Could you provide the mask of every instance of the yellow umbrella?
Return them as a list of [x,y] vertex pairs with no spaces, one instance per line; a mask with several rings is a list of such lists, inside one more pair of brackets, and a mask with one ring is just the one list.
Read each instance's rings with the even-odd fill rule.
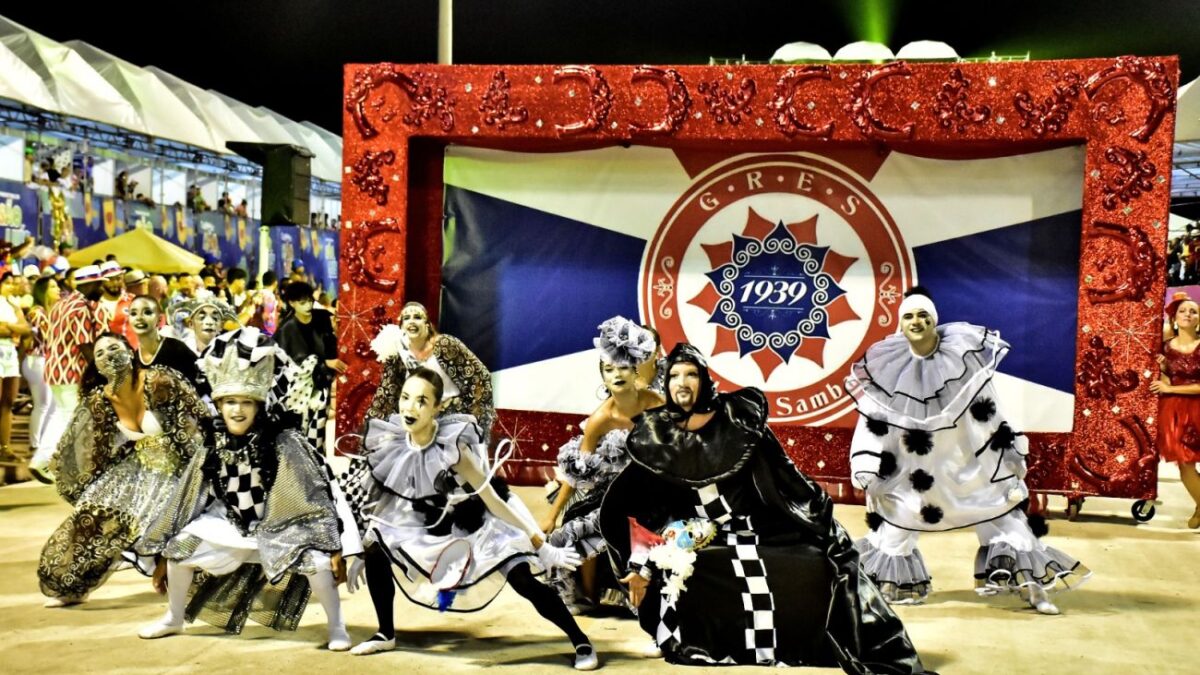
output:
[[143,228],[136,228],[128,232],[77,251],[68,256],[69,263],[75,268],[90,264],[96,260],[103,260],[110,254],[114,254],[121,265],[128,268],[136,268],[149,273],[174,274],[183,273],[197,273],[204,265],[204,259],[162,238]]

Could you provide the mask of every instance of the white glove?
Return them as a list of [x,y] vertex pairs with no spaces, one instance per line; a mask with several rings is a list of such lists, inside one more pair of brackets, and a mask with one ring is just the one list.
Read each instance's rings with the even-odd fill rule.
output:
[[561,548],[544,543],[536,552],[545,570],[549,571],[557,566],[567,571],[573,571],[580,565],[582,561],[579,555],[573,549]]
[[366,583],[365,560],[364,556],[356,556],[351,563],[348,570],[346,586],[349,593],[354,593]]

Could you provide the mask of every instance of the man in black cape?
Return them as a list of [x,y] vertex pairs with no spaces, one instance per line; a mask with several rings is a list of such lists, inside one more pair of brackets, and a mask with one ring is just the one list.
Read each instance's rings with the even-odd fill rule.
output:
[[[601,508],[601,526],[615,571],[629,587],[643,629],[652,635],[669,663],[798,665],[840,667],[847,673],[926,673],[901,623],[860,568],[853,541],[834,519],[830,497],[791,463],[767,425],[768,410],[764,394],[753,388],[718,395],[701,354],[689,344],[678,344],[667,359],[668,404],[640,415],[626,442],[633,461],[612,484]],[[711,533],[711,543],[696,535],[691,570],[652,545],[665,527],[676,532]]]

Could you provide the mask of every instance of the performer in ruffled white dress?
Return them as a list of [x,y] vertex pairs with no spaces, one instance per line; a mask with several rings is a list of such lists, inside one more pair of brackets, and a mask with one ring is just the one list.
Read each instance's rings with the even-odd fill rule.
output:
[[368,507],[365,564],[356,560],[350,571],[350,590],[354,590],[365,575],[379,623],[379,632],[352,650],[361,656],[395,649],[393,606],[395,583],[416,604],[445,611],[473,611],[486,607],[507,583],[568,636],[575,649],[574,665],[578,669],[593,669],[599,664],[594,649],[554,590],[535,579],[534,574],[556,567],[572,568],[580,562],[573,552],[550,545],[523,504],[494,475],[498,466],[490,463],[474,417],[454,414],[437,416],[443,393],[440,374],[420,366],[409,372],[400,392],[399,415],[369,420],[365,440],[371,501]]
[[328,649],[345,652],[351,645],[341,613],[336,577],[344,577],[343,553],[356,556],[362,549],[352,518],[340,523],[337,512],[338,493],[322,460],[298,430],[299,420],[279,407],[271,389],[280,377],[279,361],[287,357],[256,329],[247,328],[227,335],[200,362],[221,415],[206,431],[204,448],[192,458],[173,497],[138,545],[139,554],[164,557],[168,609],[164,617],[140,630],[139,637],[151,639],[177,634],[203,610],[207,621],[238,634],[248,617],[278,630],[294,630],[307,604],[310,588],[324,608],[328,623]]
[[916,543],[920,533],[975,527],[980,541],[975,567],[977,593],[988,595],[1007,590],[1019,591],[1039,613],[1056,615],[1059,611],[1046,592],[1078,586],[1091,572],[1072,557],[1039,541],[1046,528],[1042,519],[1025,515],[1029,492],[1025,483],[1027,438],[1009,425],[1000,409],[992,379],[1010,347],[995,331],[965,323],[939,324],[935,305],[923,288],[916,287],[908,292],[899,310],[899,331],[870,347],[845,382],[860,414],[850,450],[852,484],[866,491],[870,533],[858,543],[864,568],[891,603],[920,604],[930,592],[931,577]]
[[[597,559],[606,549],[598,524],[600,504],[609,484],[630,461],[624,442],[634,425],[632,420],[646,410],[663,405],[664,399],[658,394],[639,385],[638,373],[642,364],[648,364],[654,370],[658,342],[653,334],[624,317],[616,316],[599,325],[600,335],[593,341],[600,359],[599,369],[608,397],[582,425],[583,434],[573,438],[559,449],[556,473],[558,486],[550,512],[540,524],[554,546],[573,548],[583,561],[578,572],[555,571],[552,582],[574,615],[598,604],[622,606],[626,603],[625,593],[606,565],[598,566]],[[560,513],[564,516],[561,526],[554,528]]]

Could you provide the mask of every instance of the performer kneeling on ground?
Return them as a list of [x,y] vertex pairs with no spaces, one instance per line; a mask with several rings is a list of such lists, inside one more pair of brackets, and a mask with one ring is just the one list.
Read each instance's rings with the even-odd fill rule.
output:
[[[310,587],[327,615],[329,650],[346,651],[352,646],[341,613],[336,577],[344,577],[343,553],[358,553],[357,542],[344,540],[336,513],[335,496],[327,471],[297,428],[299,421],[267,403],[277,372],[275,346],[268,342],[252,347],[232,338],[221,353],[211,350],[200,363],[221,416],[207,430],[204,447],[189,463],[178,490],[138,547],[141,554],[158,554],[164,557],[168,610],[160,620],[143,628],[138,635],[149,640],[176,634],[203,609],[208,609],[217,620],[206,619],[230,632],[239,633],[248,617],[278,630],[294,630],[304,610]],[[193,585],[195,570],[205,574]]]
[[[583,424],[583,435],[574,437],[559,449],[556,476],[559,482],[551,510],[541,525],[553,546],[574,548],[584,562],[576,572],[555,571],[552,583],[575,615],[600,604],[627,607],[625,592],[612,576],[607,565],[600,567],[596,561],[606,559],[604,542],[599,530],[599,508],[609,484],[629,462],[624,442],[633,424],[632,420],[646,410],[664,404],[661,396],[638,385],[639,364],[649,363],[653,370],[658,342],[653,333],[618,315],[599,325],[600,336],[593,341],[600,359],[599,368],[607,398]],[[555,530],[557,516],[565,512],[562,525]]]
[[601,507],[600,523],[615,570],[629,586],[642,628],[652,635],[668,662],[694,665],[731,664],[839,666],[849,673],[925,673],[902,624],[861,569],[851,540],[834,518],[832,502],[818,485],[795,468],[767,426],[767,403],[762,393],[750,387],[730,394],[717,394],[703,357],[692,345],[680,343],[667,356],[669,400],[665,406],[642,413],[626,442],[632,462],[612,483]]
[[[368,506],[365,564],[355,560],[347,587],[355,591],[364,572],[379,623],[379,632],[353,649],[355,655],[371,654],[395,649],[393,602],[396,583],[413,603],[446,611],[473,611],[488,605],[507,582],[541,614],[564,632],[575,647],[574,668],[588,671],[599,665],[595,650],[555,591],[534,578],[535,573],[558,567],[572,569],[580,562],[574,552],[549,545],[526,508],[501,480],[493,480],[496,467],[490,467],[475,419],[468,415],[436,415],[443,396],[441,376],[428,368],[412,369],[400,392],[399,413],[384,420],[370,419],[364,439],[370,471],[366,476],[372,504]],[[392,564],[401,569],[393,576]]]
[[[43,549],[38,568],[41,591],[50,598],[46,606],[57,607],[85,602],[87,595],[105,581],[125,551],[130,550],[165,508],[164,503],[176,488],[184,467],[202,443],[198,424],[208,417],[208,410],[191,385],[172,370],[158,367],[142,368],[124,337],[113,333],[102,333],[94,344],[94,364],[88,364],[83,376],[84,399],[75,411],[51,463],[59,493],[75,510],[51,535]],[[140,572],[150,575],[154,561],[139,561]]]
[[1046,593],[1058,586],[1073,588],[1090,576],[1090,570],[1059,550],[1045,546],[1036,536],[1030,521],[1044,534],[1044,520],[1022,512],[1030,494],[1025,483],[1027,439],[1008,425],[1000,409],[992,379],[1009,346],[995,331],[961,322],[940,324],[934,303],[922,287],[910,289],[900,307],[899,332],[871,346],[846,379],[847,390],[855,399],[860,415],[851,446],[851,477],[854,485],[866,491],[870,533],[858,543],[864,568],[892,603],[921,603],[929,592],[931,578],[916,543],[920,533],[975,526],[980,543],[975,565],[976,591],[983,596],[1009,590],[1020,591],[1040,614],[1060,613]]

